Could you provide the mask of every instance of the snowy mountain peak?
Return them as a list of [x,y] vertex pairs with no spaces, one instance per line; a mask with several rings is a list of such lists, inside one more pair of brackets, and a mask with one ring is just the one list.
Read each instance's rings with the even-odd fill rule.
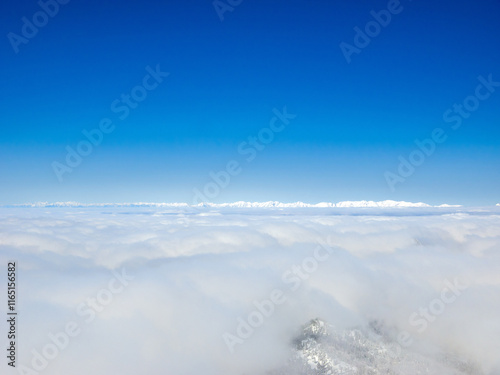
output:
[[357,375],[361,374],[374,375],[388,374],[392,375],[401,374],[444,374],[467,375],[484,375],[477,365],[451,353],[434,355],[427,353],[420,353],[409,348],[404,348],[389,338],[388,328],[378,321],[371,322],[370,327],[339,330],[316,317],[302,327],[299,335],[294,339],[291,350],[291,356],[287,364],[281,368],[270,371],[268,375]]

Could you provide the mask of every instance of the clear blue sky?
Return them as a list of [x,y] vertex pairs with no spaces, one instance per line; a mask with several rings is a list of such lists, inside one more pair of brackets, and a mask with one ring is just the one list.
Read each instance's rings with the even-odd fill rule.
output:
[[[500,2],[496,0],[472,1],[403,0],[387,26],[347,62],[339,46],[343,42],[354,45],[355,27],[364,28],[373,18],[369,11],[387,9],[387,1],[245,0],[224,14],[222,22],[211,1],[69,1],[30,38],[17,45],[17,54],[7,34],[14,33],[22,37],[23,17],[30,21],[41,8],[35,1],[9,1],[1,4],[1,70],[0,205],[36,201],[127,202],[137,201],[192,202],[194,188],[202,190],[211,179],[208,173],[223,170],[229,160],[239,161],[241,172],[210,201],[218,202],[279,200],[283,201],[398,200],[485,205],[500,203],[500,87],[489,93],[455,131],[442,114],[475,92],[479,75],[500,82]],[[414,140],[428,138],[437,127],[444,128],[448,137],[410,176],[390,190],[384,172],[397,173],[400,155],[406,158],[416,148]],[[81,131],[96,129],[103,118],[110,118],[114,129],[60,181],[54,171],[53,162],[65,163],[66,147],[76,148],[85,138]],[[250,162],[237,150],[240,144],[270,125],[274,108],[284,109],[297,116]],[[169,75],[123,119],[110,105],[124,94],[130,93],[157,64]]]

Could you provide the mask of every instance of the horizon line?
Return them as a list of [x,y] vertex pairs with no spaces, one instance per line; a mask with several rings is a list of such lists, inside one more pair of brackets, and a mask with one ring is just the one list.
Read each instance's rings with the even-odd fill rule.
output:
[[[321,202],[313,204],[300,201],[287,203],[278,201],[256,201],[252,202],[248,201],[240,201],[220,203],[207,202],[203,202],[195,204],[190,204],[183,202],[131,202],[83,203],[74,201],[40,202],[31,202],[19,204],[6,204],[0,205],[0,207],[5,208],[24,207],[29,208],[74,207],[156,207],[184,207],[201,208],[205,207],[218,208],[459,208],[465,206],[448,204],[432,205],[421,202],[398,201],[390,200],[377,201],[359,200],[357,201]],[[489,206],[477,206],[478,207],[495,207],[500,206],[500,203]],[[467,206],[471,208],[476,206]]]

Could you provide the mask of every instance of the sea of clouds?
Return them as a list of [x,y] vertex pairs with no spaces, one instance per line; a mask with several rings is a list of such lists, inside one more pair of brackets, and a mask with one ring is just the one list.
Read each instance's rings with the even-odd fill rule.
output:
[[[290,358],[290,344],[302,325],[317,316],[339,330],[378,324],[394,342],[402,331],[410,336],[412,344],[402,348],[431,358],[452,355],[479,366],[482,374],[500,374],[500,208],[426,207],[361,208],[317,207],[136,207],[41,207],[0,208],[0,274],[4,291],[7,261],[15,260],[18,268],[18,368],[10,369],[2,363],[8,374],[239,374],[263,374],[284,364]],[[238,335],[238,326],[257,310],[256,306],[277,291],[282,293],[281,303],[273,306],[273,311],[244,338]],[[452,302],[437,303],[450,281],[463,287]],[[436,314],[417,325],[409,317],[431,306]],[[296,267],[302,267],[303,276],[297,278]],[[450,365],[449,374],[461,373]],[[2,322],[5,315],[6,303],[2,303]],[[228,344],[228,336],[238,339]]]

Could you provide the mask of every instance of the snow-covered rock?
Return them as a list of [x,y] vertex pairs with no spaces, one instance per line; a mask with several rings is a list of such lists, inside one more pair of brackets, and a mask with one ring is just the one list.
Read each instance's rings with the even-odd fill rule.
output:
[[390,339],[385,327],[377,322],[373,322],[366,329],[354,328],[341,331],[321,320],[316,318],[303,326],[301,331],[293,341],[291,349],[291,357],[287,364],[281,368],[268,372],[269,375],[354,375],[362,374],[369,375],[380,375],[384,374],[395,375],[405,374],[450,375],[482,375],[483,373],[477,365],[465,361],[458,356],[449,354],[441,354],[434,356],[421,354],[408,348],[404,348]]

